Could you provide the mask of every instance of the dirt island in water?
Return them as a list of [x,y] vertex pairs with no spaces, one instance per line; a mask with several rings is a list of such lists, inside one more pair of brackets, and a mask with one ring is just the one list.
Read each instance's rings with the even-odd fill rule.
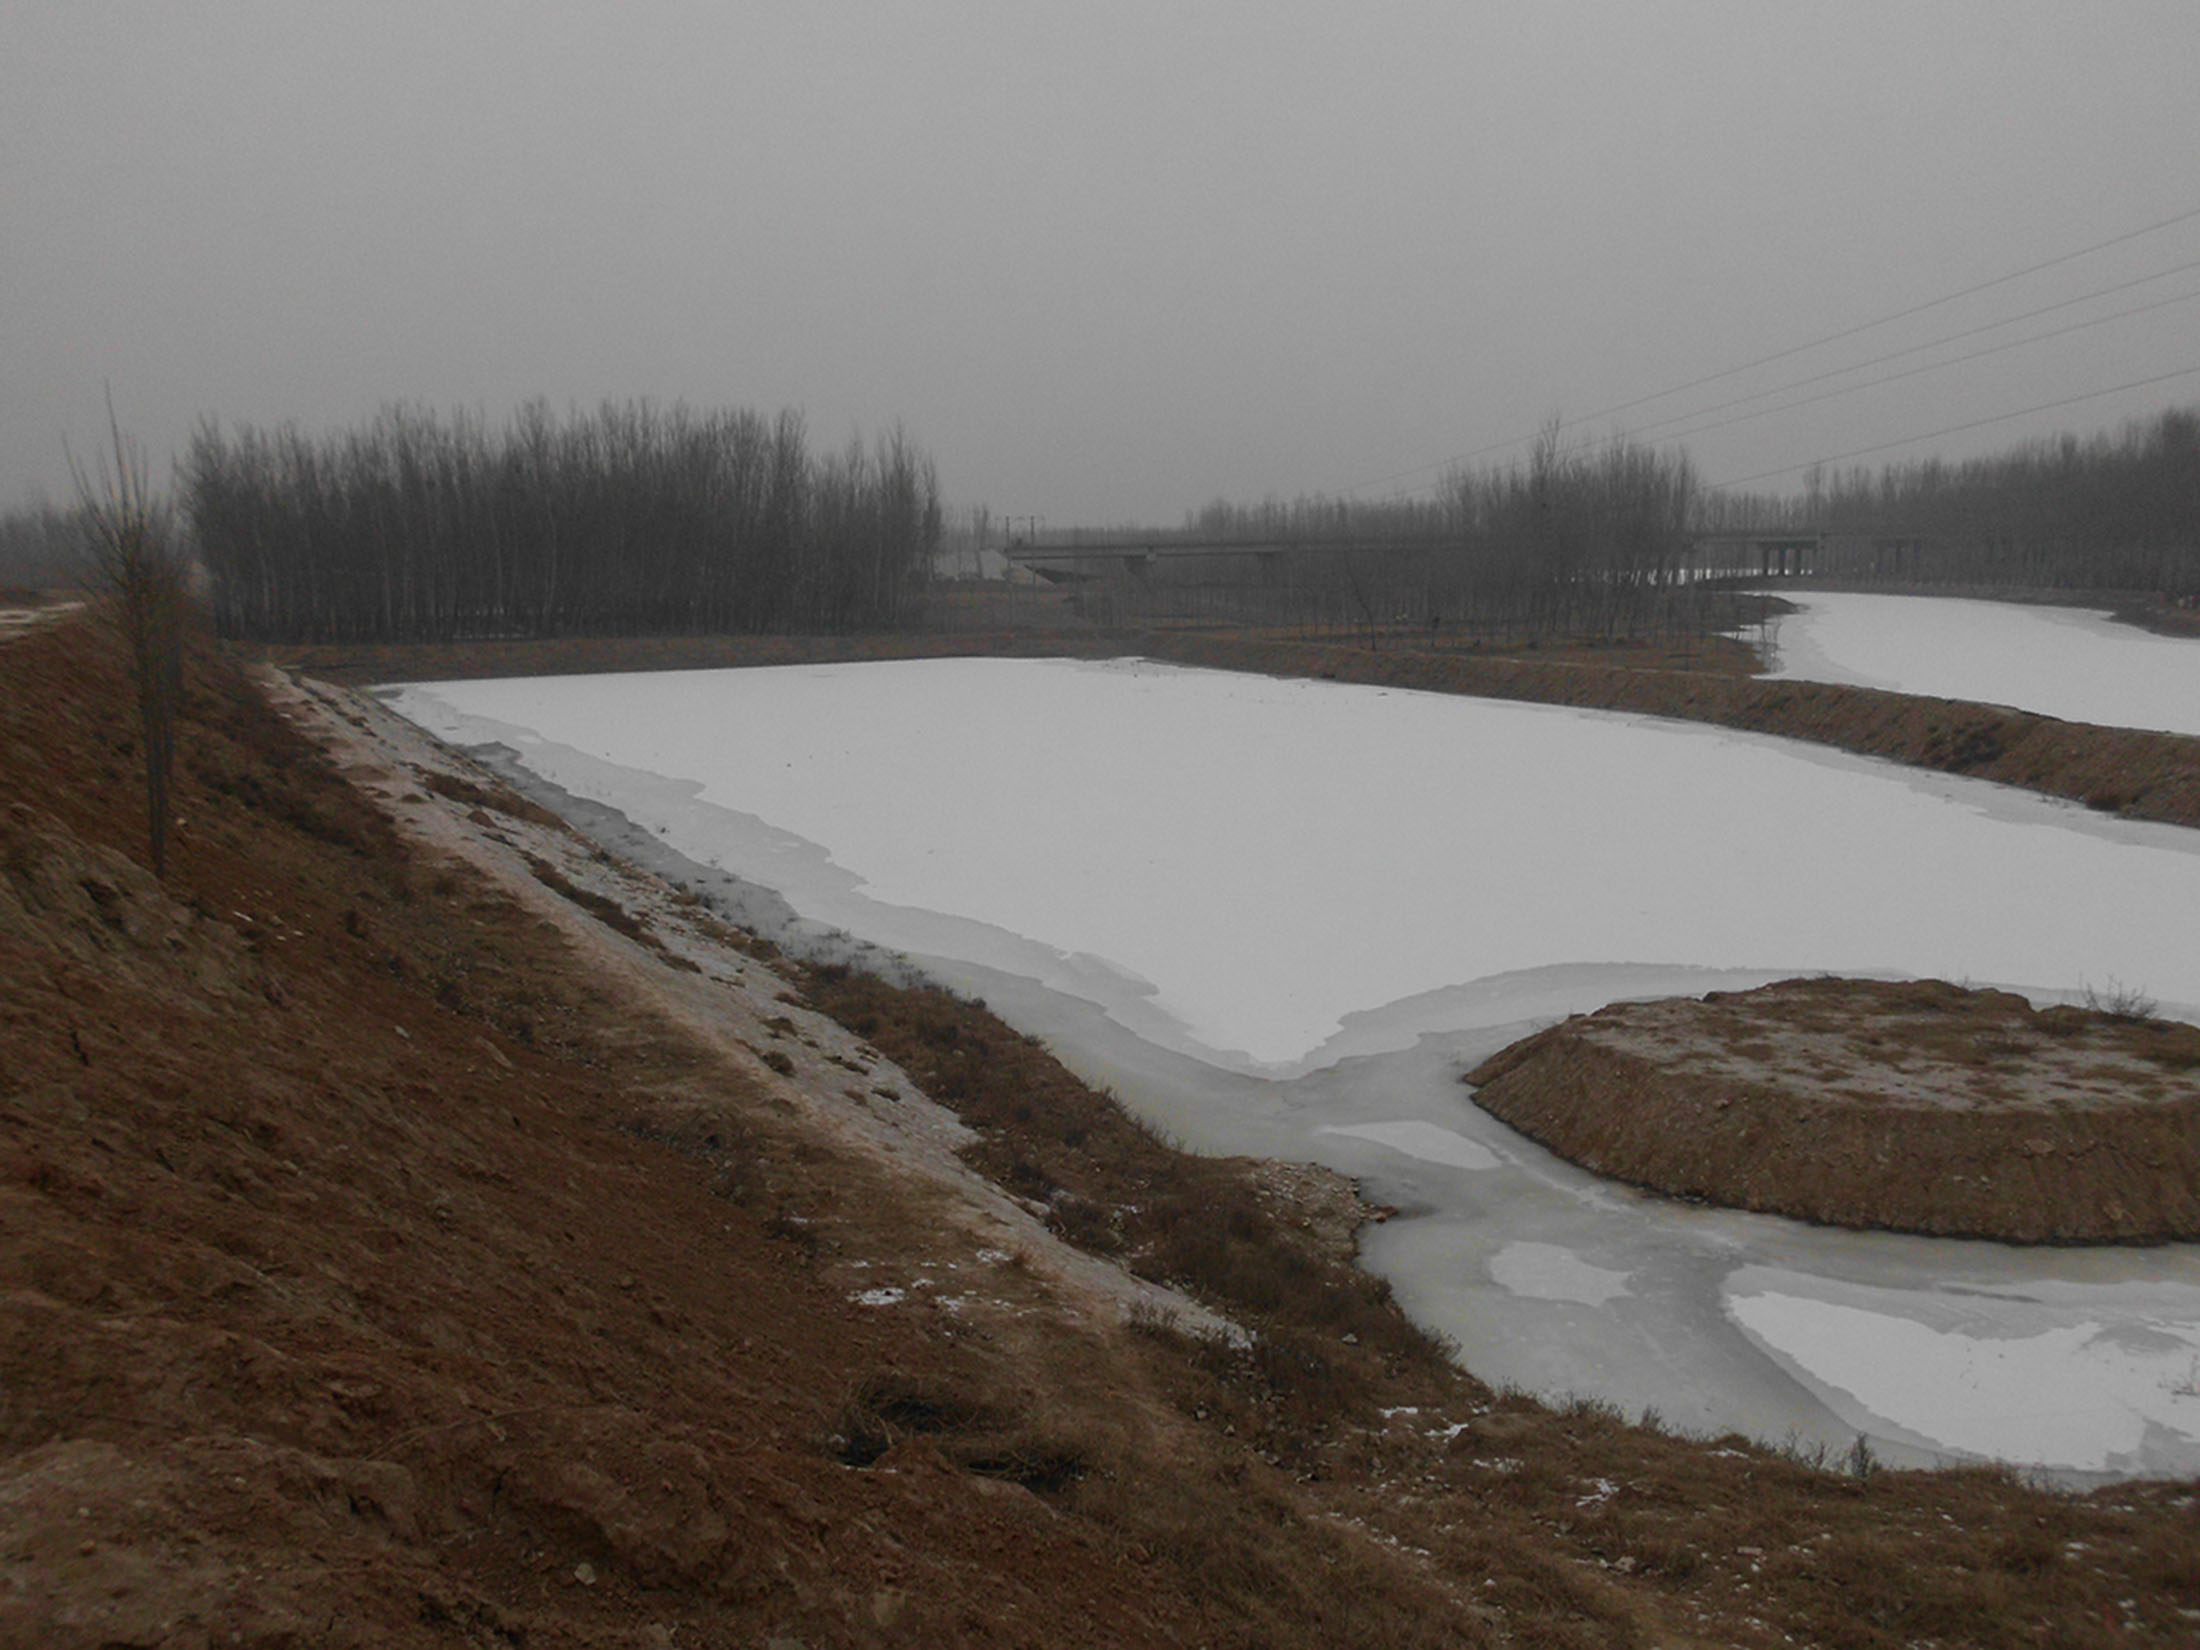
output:
[[1584,1168],[1671,1195],[1842,1226],[2033,1243],[2150,1243],[2200,1236],[2200,1028],[2147,1018],[2136,1004],[2036,1009],[2018,995],[1939,982],[1820,978],[1787,980],[1745,992],[1610,1005],[1515,1042],[1465,1076],[1482,1108]]

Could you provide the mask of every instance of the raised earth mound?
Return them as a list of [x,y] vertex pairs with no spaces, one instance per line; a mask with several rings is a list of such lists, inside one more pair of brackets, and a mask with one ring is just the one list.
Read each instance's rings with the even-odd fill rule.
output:
[[1678,1197],[1837,1225],[2033,1243],[2151,1243],[2200,1236],[2200,1028],[2128,1012],[2064,1006],[2036,1009],[2016,994],[1946,984],[1819,978],[1782,981],[1752,991],[1613,1005],[1517,1041],[1465,1076],[1480,1106],[1563,1156],[1600,1173]]

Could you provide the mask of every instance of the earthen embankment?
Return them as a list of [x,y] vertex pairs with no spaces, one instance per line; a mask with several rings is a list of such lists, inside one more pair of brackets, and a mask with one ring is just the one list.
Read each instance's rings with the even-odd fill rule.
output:
[[1462,653],[1242,640],[1220,634],[1154,636],[1147,652],[1174,662],[1695,720],[1816,743],[1929,769],[2012,784],[2126,817],[2200,826],[2200,738],[2076,723],[2005,707],[1832,684]]

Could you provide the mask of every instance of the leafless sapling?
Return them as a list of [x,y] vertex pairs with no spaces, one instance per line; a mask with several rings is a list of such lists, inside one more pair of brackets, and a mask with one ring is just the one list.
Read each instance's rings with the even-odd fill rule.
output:
[[183,638],[189,591],[168,502],[153,493],[141,451],[123,435],[109,406],[111,455],[104,453],[92,470],[69,458],[79,504],[91,579],[123,641],[138,707],[144,760],[149,852],[155,876],[165,876],[177,714],[182,694]]

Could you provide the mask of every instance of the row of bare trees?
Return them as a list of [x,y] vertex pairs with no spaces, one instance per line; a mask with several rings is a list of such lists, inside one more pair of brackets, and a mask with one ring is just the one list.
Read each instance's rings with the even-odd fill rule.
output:
[[1382,630],[1407,627],[1455,636],[1639,635],[1703,629],[1702,600],[1684,578],[1698,483],[1687,456],[1622,440],[1591,447],[1566,447],[1553,427],[1541,435],[1524,464],[1452,472],[1429,498],[1365,502],[1315,496],[1250,505],[1215,502],[1190,516],[1175,545],[1159,541],[1141,580],[1094,598],[1148,615]]
[[[1224,546],[1210,554],[1175,554],[1161,541],[1136,580],[1120,580],[1090,597],[1117,616],[1284,622],[1373,631],[1408,626],[1465,635],[1679,635],[1735,624],[1728,592],[1700,581],[1692,550],[1700,538],[1785,531],[1813,537],[1813,571],[1856,581],[2151,592],[2186,603],[2200,601],[2200,408],[2179,408],[2087,440],[2068,434],[1959,464],[1932,459],[1813,476],[1796,494],[1750,494],[1701,487],[1686,454],[1625,441],[1567,448],[1548,427],[1522,464],[1452,472],[1430,498],[1370,503],[1316,497],[1247,506],[1216,502],[1187,520],[1182,539]],[[1229,541],[1280,547],[1271,555],[1230,554]]]
[[1880,576],[1906,583],[2025,586],[2045,589],[2147,591],[2185,600],[2200,596],[2200,406],[2174,409],[2086,440],[2069,433],[1954,465],[1934,458],[1811,476],[1802,492],[1785,496],[1711,495],[1710,524],[1794,525],[1829,535],[1820,570],[1856,580]]
[[84,525],[79,513],[41,505],[0,514],[0,589],[34,592],[70,586],[80,582],[83,573]]
[[1686,453],[1617,440],[1596,448],[1565,448],[1552,425],[1539,437],[1526,464],[1495,469],[1454,471],[1446,480],[1442,499],[1477,577],[1460,592],[1463,601],[1496,608],[1493,618],[1524,614],[1529,629],[1616,635],[1670,627],[1689,545],[1698,478]]
[[838,629],[896,624],[939,539],[940,506],[933,462],[900,433],[821,455],[810,452],[801,417],[623,403],[560,418],[536,401],[499,429],[463,415],[391,406],[363,428],[332,436],[202,425],[179,467],[179,490],[221,632],[255,639],[404,640],[523,635]]

